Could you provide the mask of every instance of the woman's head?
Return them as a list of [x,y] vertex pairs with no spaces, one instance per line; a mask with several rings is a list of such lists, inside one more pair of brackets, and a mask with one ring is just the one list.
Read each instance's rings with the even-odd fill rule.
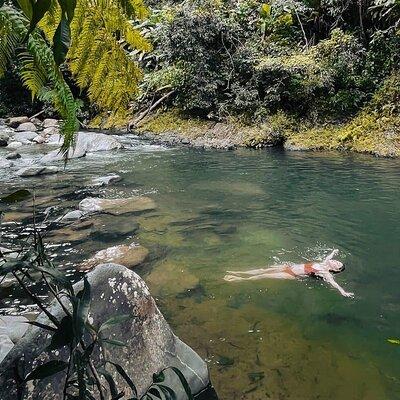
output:
[[328,267],[330,272],[337,273],[343,271],[344,269],[345,268],[343,263],[339,261],[335,260],[327,260],[326,263]]

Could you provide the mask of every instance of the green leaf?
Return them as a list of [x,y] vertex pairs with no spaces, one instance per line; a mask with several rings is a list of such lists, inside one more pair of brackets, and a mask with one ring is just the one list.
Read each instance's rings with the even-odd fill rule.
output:
[[400,345],[400,339],[387,339],[388,342],[392,344],[399,345]]
[[64,61],[70,45],[70,27],[69,23],[65,17],[63,16],[61,20],[53,37],[53,51],[54,59],[57,65],[61,65]]
[[99,368],[98,371],[101,374],[105,377],[110,388],[110,391],[112,398],[116,398],[119,394],[117,388],[117,387],[112,376],[108,371],[103,368]]
[[18,3],[21,9],[25,15],[29,20],[32,18],[33,11],[32,6],[32,1],[30,0],[17,0]]
[[84,287],[77,295],[78,302],[77,303],[75,319],[75,332],[77,339],[80,339],[84,331],[86,322],[90,308],[91,292],[90,285],[85,275],[84,280]]
[[75,9],[76,7],[76,0],[58,0],[58,2],[63,12],[64,13],[65,13],[67,18],[69,22],[71,22],[73,18]]
[[174,367],[170,367],[175,373],[178,377],[188,397],[188,400],[193,400],[194,398],[189,385],[185,377],[181,371],[178,368]]
[[158,385],[158,386],[161,390],[163,393],[165,397],[165,400],[176,400],[176,395],[174,391],[170,388],[164,385]]
[[121,341],[113,339],[106,338],[108,339],[101,339],[101,342],[106,343],[112,345],[123,347],[126,347],[126,344]]
[[1,198],[0,201],[3,203],[8,204],[12,204],[18,202],[20,202],[26,200],[32,196],[30,195],[32,195],[30,191],[26,189],[21,189]]
[[37,25],[44,16],[45,14],[49,9],[51,5],[51,0],[38,0],[35,2],[32,1],[32,16],[30,19],[30,26],[29,33],[33,31]]
[[165,381],[165,375],[163,371],[158,372],[160,373],[154,373],[153,376],[153,383],[160,383]]
[[38,271],[48,275],[57,283],[63,286],[63,287],[67,287],[71,285],[70,281],[57,269],[52,267],[39,266],[41,267],[35,266],[34,269]]
[[132,317],[128,314],[122,314],[124,315],[120,315],[113,317],[109,318],[108,320],[101,324],[100,329],[99,327],[98,333],[99,333],[113,326],[114,325],[119,324],[131,318]]
[[136,398],[137,396],[137,391],[136,387],[133,382],[129,376],[125,371],[119,364],[115,363],[109,361],[110,365],[111,364],[115,367],[117,371],[123,378],[128,384],[135,396]]
[[25,377],[24,382],[26,382],[37,379],[43,379],[45,378],[53,375],[64,370],[68,365],[68,363],[58,360],[53,360],[41,365],[36,368]]
[[36,326],[42,329],[54,332],[58,330],[57,329],[51,326],[37,322],[38,321],[25,321],[23,322],[31,325]]
[[62,318],[60,325],[55,332],[52,337],[51,343],[48,347],[49,350],[59,349],[65,346],[70,344],[74,339],[73,326],[73,322],[71,316],[66,316]]
[[159,391],[160,389],[157,387],[153,387],[149,389],[148,392],[149,393],[153,396],[159,399],[162,399],[162,397]]
[[19,260],[13,260],[5,262],[3,265],[0,266],[0,276],[4,276],[8,274],[8,273],[15,272],[21,269],[22,268],[29,268],[31,265],[27,262]]

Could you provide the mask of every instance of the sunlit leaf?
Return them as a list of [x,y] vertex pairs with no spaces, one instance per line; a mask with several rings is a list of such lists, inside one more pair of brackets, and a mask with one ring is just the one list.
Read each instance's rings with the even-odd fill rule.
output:
[[101,324],[101,325],[98,331],[99,333],[113,326],[114,325],[119,324],[131,318],[132,317],[128,314],[122,314],[124,315],[120,315],[113,317],[109,318],[108,320]]
[[400,339],[387,339],[388,342],[392,344],[399,345],[400,345]]
[[37,379],[43,379],[45,378],[53,375],[64,370],[68,365],[68,363],[58,360],[53,360],[41,365],[36,368],[26,376],[24,380],[25,382]]

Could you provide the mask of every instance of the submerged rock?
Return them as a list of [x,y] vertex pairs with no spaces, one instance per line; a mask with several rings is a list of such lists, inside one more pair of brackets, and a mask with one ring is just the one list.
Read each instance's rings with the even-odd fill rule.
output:
[[79,203],[79,209],[84,212],[91,213],[99,212],[103,212],[115,215],[145,211],[154,209],[156,206],[154,201],[150,198],[143,196],[142,197],[136,196],[131,196],[133,197],[118,199],[112,199],[92,198],[90,197],[83,200]]
[[0,147],[4,147],[7,146],[9,140],[9,136],[8,134],[0,133]]
[[[113,326],[108,332],[108,337],[121,341],[126,344],[125,348],[104,344],[106,356],[109,360],[120,364],[136,385],[139,399],[152,381],[152,375],[169,366],[176,367],[183,373],[194,396],[210,385],[207,365],[197,354],[174,334],[158,308],[145,283],[138,275],[122,266],[114,264],[103,264],[87,275],[91,288],[91,304],[90,313],[91,323],[97,327],[111,317],[124,314],[130,316],[129,320]],[[13,366],[26,373],[32,369],[32,365],[39,365],[55,358],[54,353],[47,350],[50,340],[48,332],[36,327],[32,327],[11,351],[0,366],[0,399],[5,400],[13,400],[17,398],[16,385],[14,379]],[[66,372],[61,372],[40,381],[35,380],[25,387],[22,398],[48,400],[61,399]],[[186,400],[187,396],[175,374],[170,370],[165,370],[165,385],[173,389],[177,400]],[[108,368],[120,390],[124,390],[128,398],[131,393],[128,386],[115,369]],[[59,306],[53,301],[50,311],[60,320],[65,315]],[[65,347],[60,349],[57,359],[66,359],[68,351]],[[94,365],[100,365],[99,351],[95,351],[93,357]],[[49,323],[45,316],[39,315],[38,322]],[[81,282],[74,286],[76,292],[82,288]],[[102,378],[105,388],[107,382]]]
[[76,220],[80,219],[86,214],[79,210],[75,210],[69,212],[60,218],[57,219],[56,222],[68,222],[72,220]]
[[21,169],[17,171],[17,175],[21,176],[22,177],[32,177],[42,175],[46,175],[58,173],[60,170],[58,167],[54,166],[29,166]]
[[114,182],[117,182],[121,180],[121,178],[119,175],[115,174],[111,174],[111,175],[100,177],[92,179],[92,185],[97,186],[105,186],[110,184]]
[[13,166],[13,162],[6,159],[0,158],[0,168],[9,168]]
[[7,146],[8,149],[16,149],[22,146],[23,144],[21,142],[15,141],[11,141],[13,142],[9,142]]
[[147,258],[149,251],[144,247],[135,243],[130,244],[132,245],[121,245],[115,246],[102,250],[98,252],[91,258],[83,262],[78,268],[78,270],[83,271],[90,270],[94,268],[98,265],[106,263],[111,263],[122,264],[128,268],[132,268],[140,264]]
[[8,160],[13,160],[21,158],[21,155],[20,154],[16,152],[12,152],[12,153],[7,154],[5,158]]
[[28,131],[33,132],[37,131],[37,127],[31,122],[23,122],[25,123],[21,123],[16,129],[16,132],[23,132]]

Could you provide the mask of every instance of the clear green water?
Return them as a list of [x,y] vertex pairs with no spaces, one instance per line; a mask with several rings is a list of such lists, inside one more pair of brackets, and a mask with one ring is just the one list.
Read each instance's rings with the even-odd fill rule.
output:
[[[135,221],[141,225],[133,238],[150,249],[150,261],[136,270],[148,283],[162,311],[177,334],[209,362],[212,380],[221,399],[250,399],[391,400],[400,399],[400,348],[386,343],[388,337],[400,337],[400,161],[331,153],[287,153],[279,151],[250,151],[220,152],[177,148],[172,149],[136,144],[131,150],[93,156],[84,160],[73,160],[61,176],[28,181],[35,183],[38,196],[48,205],[55,204],[60,212],[79,203],[73,196],[59,196],[84,187],[89,178],[111,172],[120,173],[123,181],[99,191],[110,198],[144,193],[157,201],[157,210],[137,216],[127,215],[110,218],[103,230],[125,226]],[[227,269],[247,269],[264,266],[280,261],[318,260],[332,248],[338,248],[347,268],[335,278],[348,290],[355,292],[355,299],[344,298],[317,280],[293,281],[264,280],[255,282],[227,283],[222,279]],[[125,234],[116,235],[105,242],[100,231],[98,236],[53,249],[54,256],[70,268],[65,258],[75,263],[107,246],[133,241]],[[29,184],[6,177],[2,177],[3,192]],[[18,293],[3,291],[4,306],[12,305]],[[7,232],[15,232],[22,227],[11,226]]]

